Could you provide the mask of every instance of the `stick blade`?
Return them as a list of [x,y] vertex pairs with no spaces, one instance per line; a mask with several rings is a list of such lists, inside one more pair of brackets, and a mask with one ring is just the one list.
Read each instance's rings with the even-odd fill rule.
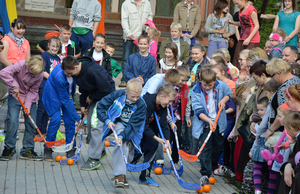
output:
[[167,168],[162,168],[164,167],[160,166],[155,162],[153,164],[153,169],[154,169],[158,167],[162,169],[162,173],[161,174],[167,175],[172,173],[172,170]]
[[134,172],[138,172],[148,169],[150,166],[149,162],[145,162],[147,163],[137,164],[133,164],[127,163],[126,166],[129,171]]
[[55,152],[66,152],[71,150],[73,146],[74,141],[70,142],[72,143],[67,144],[57,147],[53,148],[52,150]]
[[191,155],[187,153],[182,150],[178,150],[180,151],[178,152],[181,157],[186,160],[190,162],[195,162],[198,158],[198,156],[196,155]]
[[188,183],[180,179],[178,179],[178,184],[179,182],[180,186],[188,190],[197,190],[201,189],[201,186],[198,184],[194,184]]
[[43,140],[43,138],[39,136],[35,136],[34,139],[35,142],[42,142]]
[[66,159],[62,159],[60,160],[60,164],[67,165],[67,161],[70,159],[74,159],[73,160],[74,163],[78,161],[80,157],[80,152],[78,152],[73,156],[71,157]]
[[183,166],[179,166],[181,167],[177,170],[178,175],[181,176],[182,176],[183,172]]
[[64,139],[62,139],[52,142],[47,141],[45,144],[46,146],[50,148],[54,148],[62,145],[66,142],[65,141]]

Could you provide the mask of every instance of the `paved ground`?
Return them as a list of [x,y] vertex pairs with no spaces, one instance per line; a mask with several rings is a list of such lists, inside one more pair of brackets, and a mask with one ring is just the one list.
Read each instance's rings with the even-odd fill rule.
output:
[[[19,132],[18,134],[20,138],[17,142],[17,153],[9,162],[0,161],[0,193],[9,194],[18,194],[25,193],[29,194],[58,193],[68,193],[73,194],[80,193],[102,193],[147,193],[151,194],[154,193],[158,194],[163,193],[196,193],[196,192],[183,189],[178,183],[176,177],[173,175],[155,175],[153,172],[153,177],[160,185],[160,187],[151,187],[138,184],[139,173],[134,173],[128,172],[127,175],[130,186],[130,189],[114,189],[114,183],[110,180],[112,177],[112,152],[114,148],[111,147],[107,148],[108,157],[102,161],[102,165],[98,170],[90,171],[83,171],[79,169],[87,159],[87,153],[88,145],[84,143],[82,145],[81,157],[77,163],[71,166],[66,165],[62,165],[56,162],[36,161],[28,161],[19,159],[19,154],[22,144],[23,133]],[[200,175],[199,170],[200,166],[198,162],[191,163],[184,160],[184,172],[182,176],[182,179],[189,183],[199,183],[199,179]],[[222,177],[216,177],[216,183],[212,187],[210,193],[223,194],[229,194],[235,191],[235,187],[227,184]],[[42,143],[36,143],[36,151],[40,156],[43,150]],[[2,153],[3,147],[3,143],[0,142],[0,152]],[[170,167],[167,163],[165,167]],[[56,152],[52,155],[56,156]],[[85,143],[85,137],[83,141]]]

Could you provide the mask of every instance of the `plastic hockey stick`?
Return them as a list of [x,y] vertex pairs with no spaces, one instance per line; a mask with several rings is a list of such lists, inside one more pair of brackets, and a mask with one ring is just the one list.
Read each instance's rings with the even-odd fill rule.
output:
[[[56,136],[56,137],[58,140],[62,139],[66,139],[64,135],[58,130]],[[43,138],[39,136],[35,136],[34,139],[35,142],[42,142],[43,140]]]
[[[196,161],[203,150],[209,139],[211,135],[214,130],[214,127],[211,127],[210,131],[205,140],[200,149],[196,155],[191,155],[187,153],[182,150],[179,150],[179,155],[186,160],[190,162],[194,162]],[[218,113],[214,122],[214,126],[216,126],[218,119],[222,110],[223,109],[219,109]]]
[[83,116],[82,114],[81,119],[78,124],[76,132],[72,140],[69,144],[67,144],[54,148],[53,149],[54,152],[66,152],[72,149],[73,147],[74,141],[78,133],[79,129],[79,127],[80,127],[82,123]]
[[78,161],[80,157],[81,150],[82,140],[83,129],[80,129],[80,140],[77,153],[73,156],[69,158],[65,159],[61,159],[60,162],[60,164],[62,164],[66,165],[68,160],[70,159],[74,159],[73,160],[74,163]]
[[158,168],[158,167],[162,169],[162,173],[160,173],[166,175],[171,174],[172,170],[168,168],[163,168],[165,167],[159,166],[155,161],[153,164],[153,169]]
[[[169,149],[165,148],[170,161],[174,171],[174,173],[176,176],[178,180],[179,185],[184,188],[190,190],[197,190],[201,189],[201,186],[198,184],[194,184],[188,183],[180,179],[179,174],[178,174],[175,166],[169,151]],[[163,135],[161,127],[157,116],[156,112],[154,112],[155,119],[157,123],[158,128],[162,139],[165,141],[165,139]]]
[[107,139],[105,139],[105,141],[109,141],[110,143],[111,144],[107,147],[115,147],[116,145],[116,143],[112,141],[110,141]]
[[[138,172],[148,169],[150,167],[150,163],[148,162],[140,164],[132,164],[128,163],[124,153],[120,144],[118,143],[120,142],[117,142],[119,149],[123,157],[124,161],[126,165],[126,168],[130,171],[134,172]],[[113,126],[113,132],[115,139],[118,139],[117,135],[115,131],[115,129]],[[107,114],[109,119],[111,120],[111,116],[110,115],[109,110],[107,110]]]
[[46,141],[46,140],[43,136],[39,129],[32,118],[27,109],[23,103],[21,99],[17,93],[16,95],[21,104],[23,108],[25,113],[28,117],[39,134],[43,139],[43,142],[44,140],[46,146],[50,148],[52,148],[60,146],[65,143],[65,140],[63,139],[52,142]]
[[[183,171],[183,165],[181,156],[178,154],[180,163],[180,167],[177,171],[180,177],[181,175],[182,177]],[[179,152],[179,144],[177,132],[177,128],[175,126],[174,130],[174,134],[177,147],[177,151]],[[171,104],[170,106],[172,119],[175,125],[174,113],[173,112],[173,108]]]

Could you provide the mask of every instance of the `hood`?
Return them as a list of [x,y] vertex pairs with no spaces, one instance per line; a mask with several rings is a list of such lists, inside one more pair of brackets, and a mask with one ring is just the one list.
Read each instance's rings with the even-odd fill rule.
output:
[[86,56],[84,56],[78,59],[78,61],[82,63],[81,67],[81,71],[80,73],[84,72],[87,68],[95,63],[94,59],[92,57]]

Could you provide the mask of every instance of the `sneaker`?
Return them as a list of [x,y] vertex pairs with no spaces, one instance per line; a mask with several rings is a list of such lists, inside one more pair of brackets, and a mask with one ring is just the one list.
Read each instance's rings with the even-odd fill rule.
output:
[[100,160],[96,160],[96,159],[89,158],[87,162],[81,167],[81,170],[85,170],[88,171],[96,169],[100,167],[101,165]]
[[15,149],[13,148],[9,148],[5,147],[1,156],[0,157],[0,161],[6,161],[10,160],[15,153]]
[[35,151],[34,153],[34,150],[30,150],[24,153],[21,153],[20,155],[20,159],[28,160],[39,161],[40,161],[44,159],[42,157],[37,155]]
[[214,174],[217,175],[221,176],[224,175],[225,170],[226,172],[226,167],[222,166],[224,165],[219,165],[217,169],[214,170]]
[[53,162],[52,151],[52,149],[47,147],[45,147],[44,150],[44,160],[46,161]]
[[139,179],[139,184],[153,186],[159,187],[159,184],[155,182],[152,178],[153,177],[149,177],[148,179],[144,181],[140,180]]
[[156,160],[156,162],[158,165],[163,167],[164,165],[164,160],[163,159],[160,159]]
[[200,180],[200,185],[203,186],[207,184],[209,184],[209,180],[208,176],[205,175],[201,177]]
[[66,158],[70,158],[74,156],[75,154],[76,148],[72,148],[71,150],[67,152],[66,156],[68,157]]
[[107,155],[105,148],[102,152],[100,160],[102,160],[106,158],[107,156]]
[[126,87],[128,85],[124,82],[121,82],[118,87]]
[[255,194],[261,194],[262,192],[258,190],[255,190]]
[[119,175],[117,176],[116,176],[112,179],[110,180],[115,180],[115,188],[129,188],[129,185],[126,179],[126,176],[124,175]]
[[225,172],[224,173],[228,175],[232,178],[234,178],[236,176],[234,172],[233,172],[228,168],[225,167]]

